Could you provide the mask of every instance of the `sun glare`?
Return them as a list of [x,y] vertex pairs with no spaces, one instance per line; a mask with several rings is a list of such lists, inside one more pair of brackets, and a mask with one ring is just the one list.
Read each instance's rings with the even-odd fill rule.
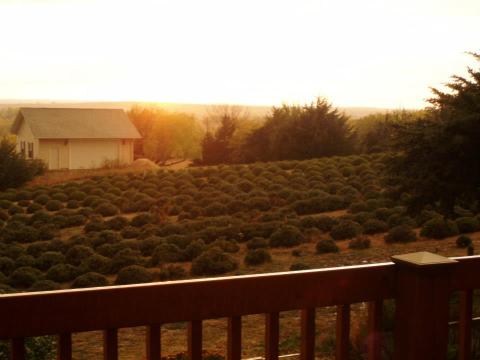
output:
[[429,86],[437,86],[448,80],[449,73],[461,73],[470,60],[463,52],[478,50],[480,5],[475,1],[409,1],[396,4],[372,0],[361,2],[346,0],[336,2],[316,1],[141,1],[0,1],[2,45],[0,61],[0,99],[127,100],[208,103],[278,104],[282,102],[305,102],[321,94],[342,106],[422,107],[429,94]]

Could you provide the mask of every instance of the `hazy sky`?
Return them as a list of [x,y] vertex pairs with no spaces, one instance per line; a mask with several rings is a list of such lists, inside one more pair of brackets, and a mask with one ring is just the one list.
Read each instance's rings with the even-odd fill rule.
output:
[[451,74],[463,74],[467,65],[476,65],[464,51],[480,51],[480,0],[310,0],[217,0],[126,0],[68,1],[52,0],[10,1],[0,0],[0,99],[135,100],[169,102],[210,103],[271,104],[312,101],[315,96],[326,96],[337,106],[370,106],[400,108],[422,107],[430,95],[429,86],[438,86],[448,81]]

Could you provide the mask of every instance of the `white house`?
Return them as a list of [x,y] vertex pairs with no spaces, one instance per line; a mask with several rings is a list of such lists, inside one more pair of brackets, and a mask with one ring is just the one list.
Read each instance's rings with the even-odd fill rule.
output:
[[12,132],[17,138],[17,151],[24,154],[26,159],[41,159],[47,164],[49,169],[85,169],[96,168],[108,165],[127,165],[133,162],[134,140],[141,137],[137,130],[122,109],[90,109],[68,108],[21,108],[12,126]]

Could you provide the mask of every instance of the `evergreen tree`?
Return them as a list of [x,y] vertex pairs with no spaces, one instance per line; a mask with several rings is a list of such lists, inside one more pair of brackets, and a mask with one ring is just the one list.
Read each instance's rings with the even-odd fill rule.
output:
[[[437,204],[440,209],[447,213],[452,213],[456,202],[466,202],[470,203],[479,198],[480,189],[480,70],[468,68],[469,79],[458,76],[452,76],[452,82],[447,85],[449,92],[432,89],[434,97],[428,101],[433,104],[425,118],[415,122],[409,122],[396,124],[394,145],[398,153],[390,159],[389,165],[390,175],[390,181],[394,181],[398,186],[398,193],[408,192],[409,208],[414,211],[420,211],[425,204]],[[476,60],[480,61],[480,54],[472,54]]]

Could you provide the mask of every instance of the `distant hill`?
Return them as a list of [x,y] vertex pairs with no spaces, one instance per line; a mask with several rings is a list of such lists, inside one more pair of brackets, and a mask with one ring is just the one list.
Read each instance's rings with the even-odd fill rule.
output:
[[[209,110],[218,105],[214,104],[193,104],[171,103],[152,103],[130,102],[79,102],[45,101],[34,101],[0,100],[0,114],[2,109],[11,108],[17,108],[22,106],[35,107],[62,107],[85,108],[121,108],[127,110],[135,105],[158,106],[169,111],[191,113],[201,118],[207,114]],[[367,107],[339,107],[339,110],[344,112],[349,116],[353,118],[358,118],[369,114],[385,112],[392,109]],[[253,117],[264,117],[271,110],[272,106],[237,105],[247,109],[248,113]]]

